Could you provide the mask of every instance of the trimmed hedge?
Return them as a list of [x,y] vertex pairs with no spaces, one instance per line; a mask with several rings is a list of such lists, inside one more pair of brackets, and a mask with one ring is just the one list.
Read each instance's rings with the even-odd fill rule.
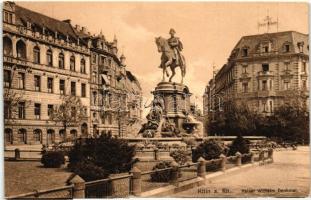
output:
[[[152,183],[153,182],[167,182],[171,181],[173,177],[173,173],[172,169],[168,169],[168,170],[161,171],[150,174]],[[171,163],[173,163],[170,161],[164,161],[157,163],[152,169],[152,171],[162,169],[168,168],[172,167]],[[181,177],[181,173],[179,170],[178,175],[178,177]]]

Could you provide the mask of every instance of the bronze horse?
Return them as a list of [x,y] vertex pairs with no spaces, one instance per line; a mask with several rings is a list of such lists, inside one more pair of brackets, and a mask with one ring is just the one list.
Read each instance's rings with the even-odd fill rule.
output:
[[180,67],[182,76],[181,83],[183,83],[183,79],[185,75],[186,71],[186,65],[184,56],[180,54],[176,56],[179,56],[179,62],[176,62],[176,59],[174,59],[174,50],[169,46],[168,41],[164,38],[160,37],[156,37],[155,41],[157,45],[158,51],[158,52],[162,52],[161,61],[161,63],[159,67],[163,69],[163,76],[162,81],[165,81],[165,72],[168,77],[169,75],[167,68],[169,66],[172,72],[172,74],[169,79],[169,82],[171,82],[176,73],[175,70],[176,67]]

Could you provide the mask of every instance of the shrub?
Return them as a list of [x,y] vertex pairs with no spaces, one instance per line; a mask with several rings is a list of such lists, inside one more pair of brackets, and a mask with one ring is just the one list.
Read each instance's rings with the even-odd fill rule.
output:
[[250,151],[249,146],[249,142],[246,140],[240,135],[238,136],[236,136],[238,137],[234,139],[232,143],[229,147],[228,156],[233,156],[238,152],[240,152],[242,154],[248,154]]
[[134,163],[138,160],[134,159],[135,153],[135,146],[129,145],[127,141],[116,137],[112,137],[111,134],[103,134],[97,138],[86,138],[82,141],[83,140],[77,140],[69,154],[70,169],[74,170],[76,165],[81,162],[88,161],[92,162],[95,165],[102,168],[104,170],[109,173],[115,173],[128,172],[131,168]]
[[94,163],[87,161],[82,161],[75,165],[73,172],[78,175],[86,181],[91,181],[100,179],[104,179],[108,177],[109,175],[109,173],[100,167],[96,166]]
[[[237,138],[234,139],[232,143],[229,147],[228,156],[233,156],[238,152],[239,152],[243,155],[244,154],[248,154],[250,152],[249,145],[249,141],[244,139],[240,134]],[[250,160],[250,156],[243,156],[242,159],[242,163],[249,162]]]
[[[172,180],[173,176],[172,169],[168,169],[170,170],[166,170],[152,173],[150,176],[151,176],[151,181],[156,182],[168,182]],[[152,170],[154,171],[155,170],[163,169],[172,167],[171,163],[173,162],[167,161],[161,161],[154,166]],[[181,173],[179,170],[178,175],[178,177],[181,177]]]
[[186,150],[178,149],[179,150],[174,150],[170,152],[170,156],[180,165],[184,165],[188,160],[188,152]]
[[49,151],[51,152],[46,152],[42,155],[41,159],[41,163],[45,166],[43,167],[52,168],[57,168],[61,167],[61,165],[65,163],[65,161],[64,154],[62,152],[58,151]]
[[205,160],[218,159],[222,152],[222,149],[218,143],[214,140],[207,140],[202,143],[196,148],[192,150],[192,161],[195,162],[201,157],[203,157]]

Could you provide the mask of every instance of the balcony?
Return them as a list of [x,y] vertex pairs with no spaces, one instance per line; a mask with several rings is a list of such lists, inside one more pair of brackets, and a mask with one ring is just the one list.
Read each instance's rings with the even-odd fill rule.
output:
[[259,71],[257,76],[260,77],[270,77],[274,76],[274,72],[272,71]]
[[257,97],[266,97],[275,96],[276,95],[275,91],[263,90],[265,91],[257,91]]

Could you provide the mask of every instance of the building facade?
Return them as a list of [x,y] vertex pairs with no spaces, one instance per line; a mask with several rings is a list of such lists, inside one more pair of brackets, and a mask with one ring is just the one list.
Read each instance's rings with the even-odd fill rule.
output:
[[205,112],[210,112],[211,118],[215,112],[211,111],[220,111],[224,109],[224,101],[233,100],[246,103],[251,110],[266,115],[270,115],[275,109],[294,98],[298,98],[300,103],[304,106],[308,107],[309,89],[308,80],[309,46],[308,35],[292,31],[285,31],[287,32],[268,33],[257,35],[243,36],[232,51],[227,63],[223,66],[207,86],[204,95],[204,100],[207,106]]
[[[94,134],[94,127],[101,127],[105,122],[100,121],[98,117],[108,119],[107,132],[115,123],[109,124],[111,119],[115,118],[115,112],[111,117],[105,112],[98,111],[108,110],[112,105],[107,99],[111,98],[122,99],[122,103],[113,106],[118,111],[119,105],[127,106],[129,98],[125,98],[134,91],[124,89],[120,92],[105,94],[109,84],[115,88],[121,73],[123,78],[123,85],[135,83],[139,85],[138,81],[127,78],[127,73],[125,66],[117,56],[116,43],[109,43],[107,52],[94,45],[98,38],[89,34],[85,28],[73,27],[68,20],[60,21],[24,8],[10,2],[5,2],[3,9],[3,38],[4,114],[5,121],[4,134],[6,144],[50,144],[81,136],[87,137]],[[67,127],[65,131],[61,123],[51,120],[51,110],[61,104],[63,95],[72,95],[80,99],[85,109],[85,117],[77,126]],[[106,55],[108,65],[100,65],[94,62],[94,56]],[[113,74],[103,76],[103,68],[108,67],[112,68]],[[135,91],[140,99],[142,90],[138,86]],[[127,122],[122,131],[127,132]],[[137,110],[141,110],[141,104],[137,104]],[[107,86],[102,81],[110,81]],[[125,107],[121,110],[130,113]],[[127,121],[133,116],[129,113]],[[118,93],[122,93],[123,97],[119,98]]]

